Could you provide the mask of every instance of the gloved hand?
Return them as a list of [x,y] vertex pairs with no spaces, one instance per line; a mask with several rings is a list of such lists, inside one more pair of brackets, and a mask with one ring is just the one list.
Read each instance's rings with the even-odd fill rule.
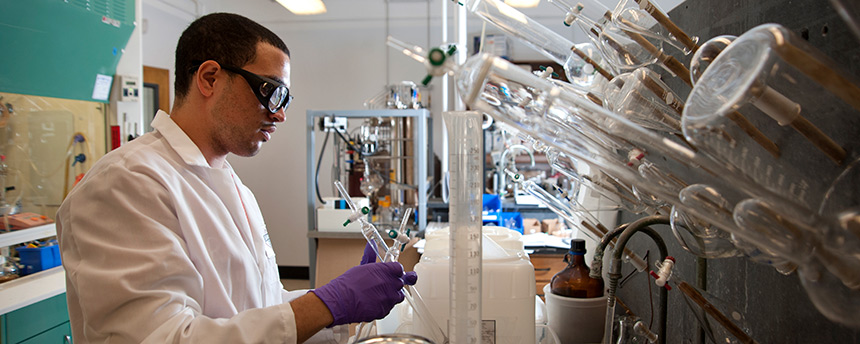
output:
[[365,322],[382,318],[388,314],[395,304],[403,301],[404,297],[402,291],[403,285],[414,285],[417,280],[417,274],[413,272],[404,273],[402,265],[396,262],[380,263],[374,263],[376,256],[371,247],[366,245],[361,265],[352,268],[327,284],[311,291],[319,297],[331,312],[334,320],[331,326],[360,322]]
[[377,256],[371,244],[368,242],[365,247],[362,258],[360,264],[361,265],[362,265],[375,262],[377,258]]

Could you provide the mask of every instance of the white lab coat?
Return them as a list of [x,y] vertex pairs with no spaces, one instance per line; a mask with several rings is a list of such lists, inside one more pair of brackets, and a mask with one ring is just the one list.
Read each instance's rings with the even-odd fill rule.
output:
[[[197,147],[166,113],[160,111],[152,123],[154,130],[104,156],[72,191],[57,213],[57,231],[66,274],[67,296],[73,337],[76,343],[296,343],[295,314],[287,301],[304,294],[285,292],[280,283],[274,254],[262,216],[253,194],[235,175],[229,164],[224,168],[211,168]],[[347,335],[344,325],[317,333],[312,342],[345,342]]]

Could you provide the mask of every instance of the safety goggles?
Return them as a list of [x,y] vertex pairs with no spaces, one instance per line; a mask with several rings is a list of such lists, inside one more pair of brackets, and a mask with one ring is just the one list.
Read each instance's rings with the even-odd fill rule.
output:
[[[290,104],[293,98],[290,94],[289,88],[284,84],[269,78],[259,75],[237,67],[219,63],[224,70],[240,75],[245,79],[253,91],[260,103],[272,113],[278,112],[281,108],[286,109]],[[202,62],[195,64],[198,69]]]

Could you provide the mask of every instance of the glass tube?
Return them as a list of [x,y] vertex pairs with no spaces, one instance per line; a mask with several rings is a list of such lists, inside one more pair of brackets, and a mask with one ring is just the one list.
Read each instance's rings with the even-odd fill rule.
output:
[[610,81],[604,89],[604,107],[621,115],[644,128],[668,133],[674,135],[681,135],[681,123],[680,119],[683,108],[683,99],[676,94],[666,85],[660,79],[659,75],[647,68],[640,68],[628,73],[620,74]]
[[[645,129],[574,94],[565,91],[503,60],[485,55],[477,55],[470,58],[456,73],[456,84],[466,103],[474,109],[492,114],[495,119],[614,176],[694,215],[711,220],[713,224],[732,233],[736,237],[770,251],[803,267],[819,262],[850,291],[857,287],[857,269],[850,269],[856,264],[857,238],[845,235],[846,231],[834,227],[833,222],[791,202],[780,202],[778,215],[791,214],[790,216],[769,216],[762,219],[778,226],[756,230],[748,223],[741,223],[737,208],[729,217],[723,209],[715,209],[706,202],[692,203],[682,202],[679,195],[645,178],[630,166],[627,152],[603,145],[592,136],[599,135],[618,144],[631,144],[642,149],[650,159],[678,175],[688,176],[684,183],[705,182],[727,200],[728,206],[738,207],[744,199],[755,197],[771,200],[783,200],[780,195],[764,187],[737,167],[698,153],[675,142]],[[789,244],[795,238],[804,243],[800,250],[787,251],[780,245]],[[503,82],[511,92],[506,96],[501,96],[492,90]],[[499,97],[497,103],[485,101],[484,93]],[[791,225],[798,227],[804,235],[792,237]],[[519,107],[525,95],[534,98],[526,107]],[[576,124],[590,130],[570,130],[570,124]],[[710,67],[703,76],[703,80],[712,69]],[[773,231],[773,237],[763,234]]]
[[[643,128],[576,95],[565,91],[544,80],[513,66],[509,62],[486,55],[477,55],[470,58],[456,74],[456,83],[464,97],[464,101],[473,108],[492,114],[495,118],[579,160],[616,178],[627,185],[631,185],[664,202],[682,207],[693,215],[708,219],[716,226],[728,231],[738,231],[738,226],[731,215],[731,206],[752,195],[769,193],[749,178],[728,166],[697,153],[681,144]],[[646,177],[630,164],[628,147],[639,147],[648,161],[660,163],[659,167],[676,175],[687,176],[684,182],[689,185],[705,182],[719,192],[729,203],[728,209],[715,210],[701,202],[684,203],[680,200],[677,187],[666,187],[671,179]],[[511,98],[493,93],[501,82],[510,90],[524,90],[510,92]],[[744,231],[732,232],[760,247],[767,247],[768,242],[755,242],[756,236],[745,237]],[[529,95],[535,99],[525,107],[519,107],[523,100],[518,98]],[[486,101],[486,94],[497,97],[499,101]],[[594,137],[597,136],[618,146],[607,145]]]
[[[561,65],[564,69],[569,81],[578,88],[586,92],[593,89],[592,85],[596,82],[595,78],[604,78],[593,68],[588,68],[588,63],[572,51],[574,43],[535,21],[516,9],[499,0],[468,0],[463,3],[467,9],[520,41],[535,50]],[[602,57],[598,55],[588,57],[598,62],[598,64],[602,63]],[[602,85],[608,80],[596,81]]]
[[694,52],[697,48],[698,37],[690,37],[682,30],[670,20],[668,16],[653,3],[648,0],[620,0],[613,11],[612,20],[615,24],[626,29],[635,31],[643,34],[652,35],[658,37],[665,42],[686,54]]

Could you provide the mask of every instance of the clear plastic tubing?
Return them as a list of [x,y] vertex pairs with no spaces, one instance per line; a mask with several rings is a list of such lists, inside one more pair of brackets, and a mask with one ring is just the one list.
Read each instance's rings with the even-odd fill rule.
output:
[[450,323],[448,335],[451,343],[481,343],[482,305],[482,194],[482,115],[478,112],[443,112],[443,119],[448,131],[449,149],[450,202],[449,206],[450,236],[450,314]]

